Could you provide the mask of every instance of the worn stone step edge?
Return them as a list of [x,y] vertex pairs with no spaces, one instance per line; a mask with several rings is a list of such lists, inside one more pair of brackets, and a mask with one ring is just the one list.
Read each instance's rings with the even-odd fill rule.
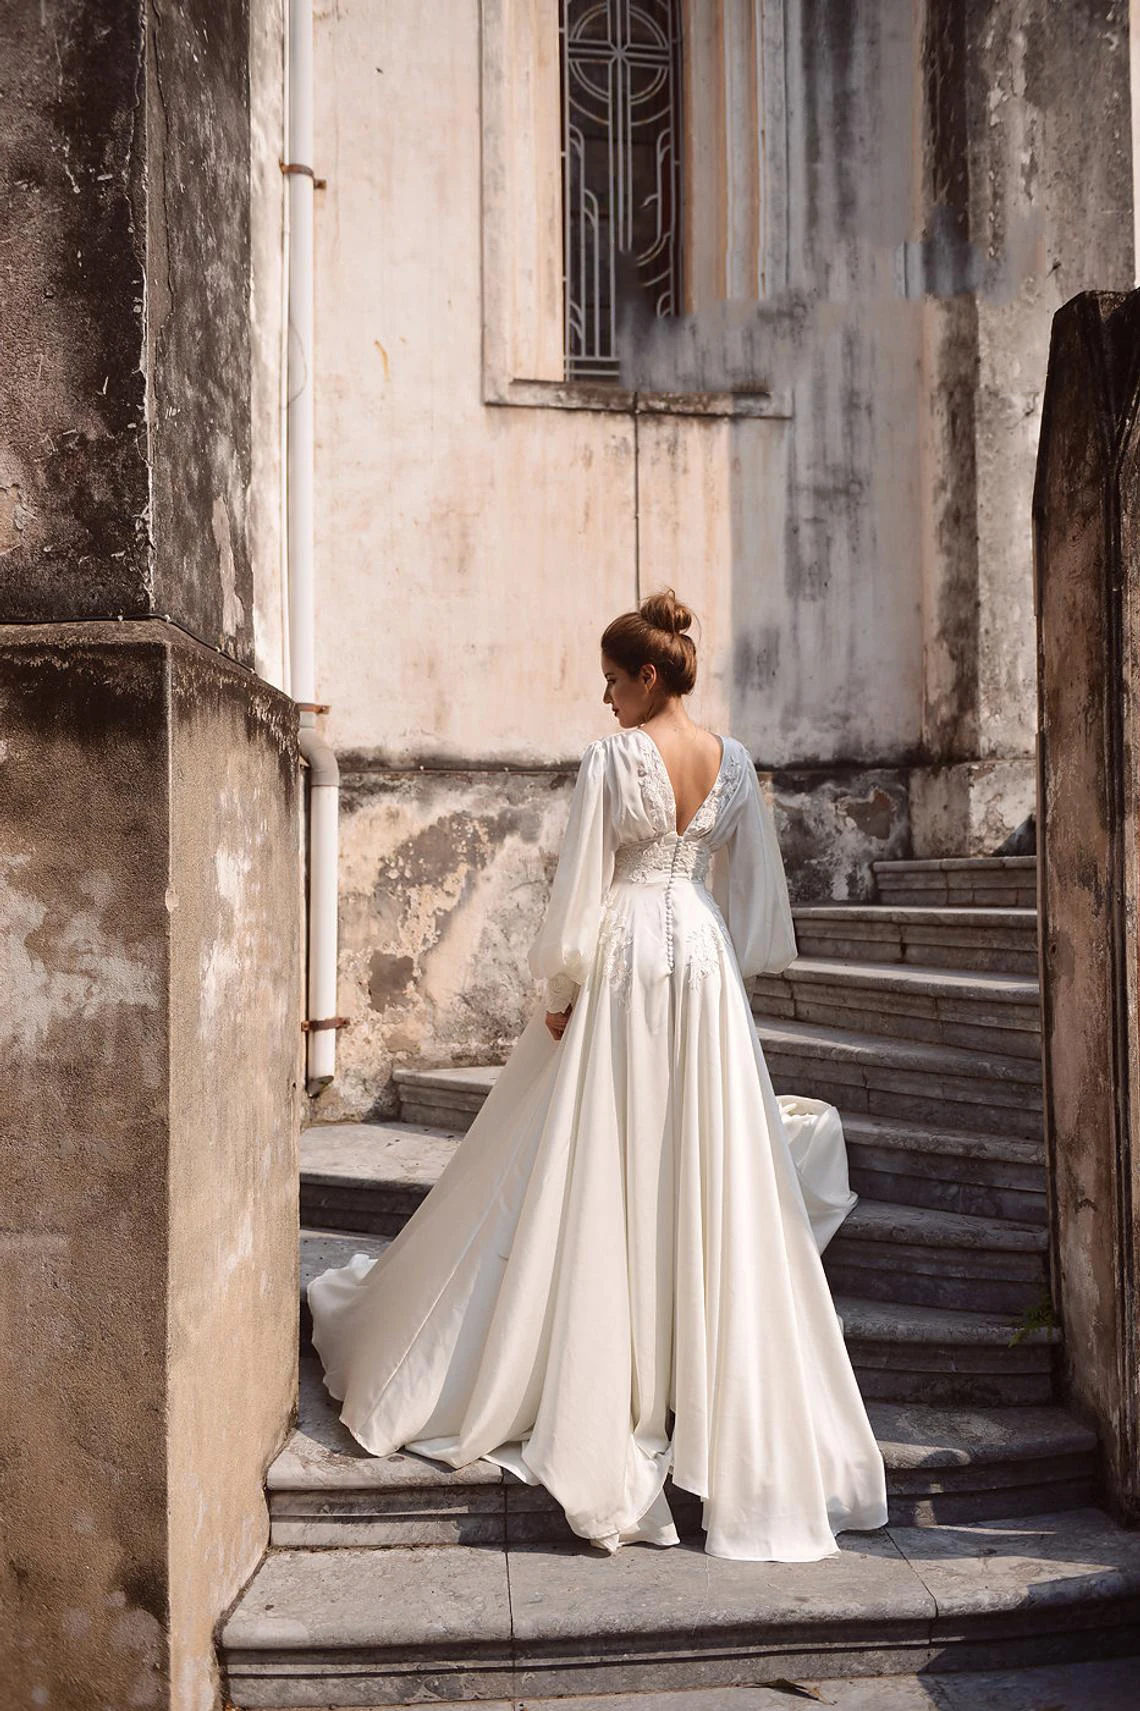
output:
[[961,1082],[984,1081],[1039,1092],[1040,1068],[1036,1061],[966,1048],[913,1041],[821,1024],[782,1020],[763,1023],[759,1028],[763,1048],[812,1056],[832,1063],[864,1066],[873,1071],[895,1071],[918,1075],[926,1079],[948,1078]]
[[841,929],[813,928],[799,928],[797,936],[800,955],[855,962],[866,960],[876,962],[889,961],[898,966],[936,966],[950,969],[1001,972],[1036,976],[1038,966],[1036,949],[997,944],[965,947],[949,941],[871,938],[845,934]]
[[[301,1136],[301,1178],[303,1186],[356,1187],[369,1192],[416,1197],[429,1191],[461,1137],[455,1129],[395,1123],[310,1125]],[[918,1125],[851,1115],[843,1121],[849,1150],[895,1154],[901,1171],[909,1160],[926,1166],[931,1159],[970,1161],[971,1166],[1002,1168],[1009,1180],[994,1180],[1000,1186],[1045,1190],[1043,1144],[1032,1140],[959,1131],[926,1129]]]
[[361,1689],[373,1664],[385,1699],[443,1697],[447,1677],[461,1685],[463,1698],[675,1687],[892,1670],[969,1667],[994,1659],[1004,1664],[1140,1648],[1140,1541],[1092,1509],[943,1528],[888,1527],[880,1535],[850,1535],[837,1555],[815,1564],[725,1564],[695,1549],[618,1552],[603,1576],[588,1546],[441,1551],[271,1551],[222,1629],[222,1648],[232,1697],[237,1705],[286,1705],[290,1677],[319,1704],[336,1705],[338,1680]]
[[[1040,1144],[981,1135],[924,1133],[915,1127],[849,1117],[844,1122],[852,1188],[869,1200],[920,1206],[1038,1225],[1046,1222],[1045,1180]],[[301,1135],[301,1221],[317,1226],[396,1233],[430,1190],[461,1137],[454,1128],[449,1131],[394,1124],[316,1124]]]
[[[895,1472],[933,1473],[1096,1454],[1097,1435],[1062,1407],[987,1409],[951,1409],[876,1402],[869,1405],[868,1414],[887,1467]],[[370,1488],[388,1492],[505,1484],[522,1485],[501,1469],[483,1461],[455,1470],[410,1453],[383,1458],[370,1456],[359,1447],[339,1421],[339,1405],[324,1388],[319,1361],[310,1356],[302,1362],[300,1422],[268,1469],[266,1482],[269,1492],[334,1492]]]
[[[1030,1316],[872,1300],[839,1291],[835,1298],[852,1362],[865,1397],[895,1401],[937,1403],[949,1406],[1046,1405],[1052,1401],[1059,1330]],[[304,1290],[308,1279],[330,1266],[347,1264],[356,1252],[375,1257],[390,1240],[361,1232],[302,1231],[300,1323],[302,1350],[310,1346],[311,1322]]]
[[[337,1182],[354,1174],[331,1165],[326,1171],[306,1163],[306,1149],[332,1138],[351,1145],[354,1139],[375,1150],[378,1164],[392,1157],[396,1147],[400,1148],[401,1164],[398,1174],[376,1179],[395,1187],[431,1186],[461,1134],[454,1129],[387,1121],[379,1122],[312,1124],[301,1132],[302,1177],[317,1181]],[[1044,1169],[1044,1149],[1042,1141],[1013,1136],[929,1127],[885,1118],[851,1116],[843,1121],[848,1143],[923,1156],[937,1154],[1034,1169]]]
[[1031,1078],[1040,1076],[1041,1043],[1039,1010],[1008,1006],[980,1006],[972,1010],[964,1003],[939,1001],[936,1006],[929,1001],[891,993],[868,993],[839,986],[780,984],[758,983],[752,999],[753,1017],[759,1025],[779,1025],[785,1021],[842,1030],[874,1031],[875,1037],[1013,1058],[1030,1066]]
[[936,1249],[968,1250],[981,1253],[1004,1252],[1041,1258],[1048,1253],[1048,1233],[1036,1225],[863,1198],[849,1214],[834,1240],[859,1241]]
[[[1042,1360],[1052,1357],[1047,1352],[1062,1342],[1059,1327],[1018,1316],[876,1301],[838,1292],[833,1299],[848,1341],[926,1345],[934,1347],[989,1348],[1005,1353],[1038,1351]],[[307,1277],[313,1275],[318,1256],[330,1265],[347,1264],[356,1252],[375,1258],[384,1250],[390,1238],[372,1236],[362,1232],[301,1229],[302,1300]]]
[[991,971],[954,970],[942,966],[865,960],[855,961],[811,955],[797,957],[782,974],[757,976],[756,986],[797,985],[826,987],[928,1000],[932,1004],[944,1002],[992,1005],[997,1012],[1007,1008],[1040,1010],[1039,981],[1033,976]]
[[969,905],[872,903],[805,904],[792,905],[794,923],[851,926],[903,926],[968,933],[974,928],[986,938],[1006,930],[1014,935],[1036,937],[1038,911],[1031,906],[979,907]]
[[[1039,1257],[1047,1251],[1047,1234],[1035,1225],[937,1209],[863,1199],[849,1214],[839,1234],[847,1241],[860,1241],[935,1249],[968,1250],[980,1253],[1006,1252]],[[344,1165],[340,1174],[331,1169],[302,1168],[306,1184],[344,1187],[352,1191],[407,1191],[409,1185],[405,1177],[390,1183],[382,1178],[361,1177],[359,1170]],[[392,1133],[408,1141],[409,1131],[396,1126]],[[426,1191],[425,1173],[419,1173],[415,1186]],[[435,1142],[429,1131],[423,1135],[425,1147]],[[447,1138],[440,1137],[437,1149],[441,1155]],[[411,1137],[413,1151],[420,1132]]]
[[[1040,1066],[1037,1060],[980,1052],[975,1049],[946,1046],[781,1019],[758,1025],[763,1049],[819,1059],[834,1064],[869,1070],[874,1075],[892,1071],[921,1077],[923,1083],[947,1077],[958,1083],[987,1082],[1017,1090],[1019,1100],[1027,1095],[1040,1101]],[[396,1068],[393,1077],[398,1088],[412,1092],[444,1093],[461,1109],[477,1109],[493,1085],[501,1066],[443,1066],[431,1069]]]
[[850,1184],[855,1192],[872,1200],[906,1204],[1003,1219],[1040,1226],[1047,1224],[1047,1197],[1042,1166],[1021,1166],[938,1153],[901,1152],[888,1148],[864,1145],[849,1133],[847,1149]]
[[[527,1486],[484,1460],[454,1469],[407,1451],[380,1458],[364,1453],[339,1421],[339,1406],[324,1389],[319,1362],[310,1356],[302,1361],[300,1419],[266,1474],[274,1546],[441,1545],[548,1540],[570,1535],[557,1502],[539,1487]],[[1088,1500],[1098,1478],[1096,1435],[1057,1406],[954,1409],[871,1401],[867,1411],[885,1460],[892,1518],[896,1523],[935,1524],[941,1520],[972,1520],[1018,1508],[1070,1508]],[[700,1504],[692,1494],[669,1486],[678,1527],[690,1535],[699,1528]]]
[[936,858],[881,858],[871,863],[874,872],[945,871],[1027,872],[1036,871],[1037,859],[1035,855],[1004,856],[992,855]]
[[903,1121],[855,1115],[843,1119],[844,1132],[849,1144],[920,1155],[943,1154],[950,1157],[1005,1164],[1040,1171],[1044,1170],[1044,1146],[1042,1141],[1015,1136],[930,1127]]

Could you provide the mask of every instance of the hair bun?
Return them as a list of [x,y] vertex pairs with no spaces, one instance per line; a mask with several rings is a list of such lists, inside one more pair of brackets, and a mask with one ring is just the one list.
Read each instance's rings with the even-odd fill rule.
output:
[[669,634],[678,635],[688,630],[693,623],[693,615],[689,608],[678,600],[674,590],[670,588],[648,597],[641,602],[639,609],[641,617],[654,628]]

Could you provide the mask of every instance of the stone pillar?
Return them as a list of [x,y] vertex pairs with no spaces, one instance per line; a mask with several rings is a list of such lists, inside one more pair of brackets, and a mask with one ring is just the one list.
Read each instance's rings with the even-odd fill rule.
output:
[[1140,891],[1140,789],[1137,708],[1140,679],[1140,291],[1124,295],[1086,292],[1070,301],[1054,318],[1034,503],[1039,735],[1040,896],[1046,1129],[1055,1300],[1063,1320],[1070,1395],[1101,1431],[1109,1496],[1122,1517],[1140,1522],[1140,1066],[1137,907]]
[[924,206],[921,242],[907,250],[907,293],[921,294],[924,331],[921,394],[924,671],[922,764],[912,775],[911,818],[915,856],[981,855],[995,853],[1034,809],[1034,638],[1029,517],[1035,449],[1051,317],[1064,301],[1091,283],[1126,290],[1136,278],[1132,243],[1127,2],[1051,6],[1024,0],[924,0],[921,63]]
[[[250,505],[252,415],[249,14],[245,1],[19,0],[0,10],[0,194],[20,247],[3,262],[0,418],[0,1034],[8,1120],[0,1133],[0,1287],[6,1372],[0,1395],[0,1507],[7,1536],[0,1592],[0,1703],[18,1710],[140,1706],[212,1711],[223,1703],[212,1636],[267,1543],[263,1472],[286,1431],[295,1397],[297,1345],[297,1146],[301,1073],[300,793],[295,704],[257,675]],[[279,10],[258,0],[257,40],[280,42]]]

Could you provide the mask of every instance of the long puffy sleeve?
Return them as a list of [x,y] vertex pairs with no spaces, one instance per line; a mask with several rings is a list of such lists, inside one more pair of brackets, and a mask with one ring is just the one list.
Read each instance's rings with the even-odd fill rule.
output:
[[591,966],[597,942],[604,899],[612,877],[614,846],[606,787],[606,743],[601,739],[588,746],[579,768],[566,829],[544,920],[527,956],[532,973],[546,984],[546,1010],[561,1014],[571,1005]]
[[763,972],[781,972],[796,958],[797,950],[786,879],[771,809],[763,797],[754,767],[748,758],[740,791],[741,800],[727,840],[717,851],[714,862],[712,891],[725,919],[744,979]]

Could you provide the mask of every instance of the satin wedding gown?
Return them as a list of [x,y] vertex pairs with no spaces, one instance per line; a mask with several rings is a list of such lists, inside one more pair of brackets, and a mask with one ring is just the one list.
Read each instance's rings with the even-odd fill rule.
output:
[[[834,1533],[886,1524],[885,1476],[823,1272],[819,1253],[851,1208],[841,1124],[831,1105],[774,1096],[743,979],[788,966],[796,951],[776,833],[746,749],[726,737],[714,787],[681,835],[666,764],[651,736],[636,727],[593,742],[583,757],[546,917],[529,956],[546,992],[487,1100],[432,1192],[384,1253],[323,1273],[309,1285],[315,1344],[344,1423],[360,1443],[379,1457],[405,1447],[455,1467],[485,1457],[554,1495],[575,1533],[610,1551],[629,1541],[677,1542],[664,1480],[702,1498],[707,1551],[720,1557],[812,1561],[835,1551]],[[549,1038],[542,1011],[574,1008],[561,1043]]]

